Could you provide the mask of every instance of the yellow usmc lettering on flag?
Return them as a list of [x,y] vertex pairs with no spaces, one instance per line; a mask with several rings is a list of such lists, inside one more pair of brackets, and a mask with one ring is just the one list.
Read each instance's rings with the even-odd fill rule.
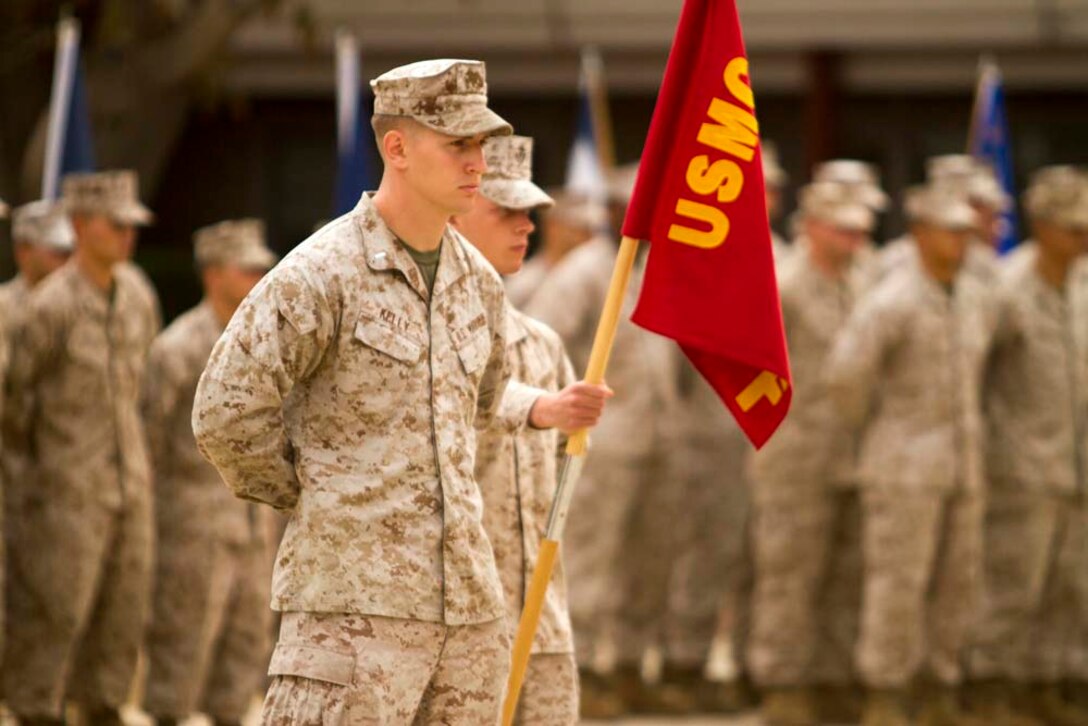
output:
[[763,371],[743,390],[737,395],[735,400],[743,412],[747,413],[761,400],[765,398],[773,405],[777,405],[781,400],[785,391],[789,386],[789,382],[785,379],[779,377],[769,371]]
[[[754,96],[748,80],[749,62],[744,56],[732,59],[726,67],[723,76],[724,86],[732,100],[713,97],[707,112],[710,121],[702,124],[697,136],[698,142],[744,162],[752,162],[758,142],[758,123],[754,115]],[[713,249],[723,244],[729,234],[730,222],[725,212],[718,206],[680,197],[675,208],[676,215],[701,223],[702,228],[692,227],[687,222],[671,224],[667,237],[673,241],[705,249]],[[744,185],[744,174],[741,165],[729,157],[712,162],[707,154],[691,158],[686,174],[687,187],[696,194],[703,196],[715,195],[719,204],[731,204],[739,197]]]

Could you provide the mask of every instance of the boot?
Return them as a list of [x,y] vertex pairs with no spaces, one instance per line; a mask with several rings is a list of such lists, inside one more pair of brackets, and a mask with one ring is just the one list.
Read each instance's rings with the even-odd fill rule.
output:
[[92,709],[88,709],[86,713],[86,718],[87,726],[124,726],[124,722],[118,709],[110,707],[97,707]]
[[760,710],[762,722],[766,726],[816,726],[820,723],[812,691],[806,687],[793,687],[789,688],[775,688],[765,691]]
[[611,675],[603,675],[591,670],[583,670],[580,675],[580,714],[583,719],[592,720],[613,720],[625,715],[628,711],[626,704],[619,692],[615,677]]
[[814,693],[816,708],[821,722],[828,723],[857,723],[861,720],[864,704],[864,698],[858,687],[851,685],[836,685],[825,684],[816,687]]
[[1068,701],[1082,708],[1088,709],[1088,682],[1077,680],[1069,680],[1063,683],[1063,694]]
[[870,690],[867,695],[860,726],[911,726],[911,722],[906,705],[905,694],[899,690]]
[[996,679],[975,682],[968,685],[964,691],[966,705],[970,713],[996,726],[1045,726],[1045,723],[1018,708],[1018,699],[1014,698],[1015,690],[1008,682]]
[[633,666],[621,666],[617,671],[620,695],[631,713],[649,714],[680,715],[691,713],[696,707],[695,701],[685,689],[663,681],[651,684],[644,682],[640,670]]
[[1046,723],[1051,726],[1083,726],[1088,723],[1088,711],[1071,701],[1065,699],[1060,688],[1057,684],[1035,684],[1025,693],[1027,711],[1037,719]]
[[956,689],[952,687],[943,685],[931,685],[922,689],[921,700],[921,706],[917,720],[918,726],[991,726],[991,722],[973,715],[961,707]]
[[756,704],[756,699],[748,683],[743,678],[731,681],[719,681],[709,680],[704,678],[700,683],[698,690],[699,711],[703,713],[716,714],[736,714],[752,710]]
[[674,715],[702,712],[706,710],[704,703],[708,699],[710,690],[714,685],[705,680],[703,676],[702,668],[691,666],[679,666],[674,664],[666,663],[662,669],[661,680],[661,686],[670,689],[673,694],[665,697],[667,702],[671,701],[674,705],[679,706],[681,710],[668,712]]

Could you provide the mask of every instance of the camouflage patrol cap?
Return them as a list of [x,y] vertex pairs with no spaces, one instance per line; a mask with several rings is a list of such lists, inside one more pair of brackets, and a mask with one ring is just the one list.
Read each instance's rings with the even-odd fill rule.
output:
[[487,90],[485,64],[475,60],[439,59],[418,62],[395,68],[370,81],[375,98],[374,114],[409,117],[435,131],[452,136],[465,137],[483,134],[505,135],[512,133],[511,125],[487,107]]
[[904,207],[907,217],[913,222],[928,224],[950,230],[971,230],[977,225],[977,214],[966,195],[955,191],[946,186],[931,183],[926,185],[913,187],[907,190]]
[[877,212],[885,211],[891,201],[881,187],[880,174],[876,166],[862,161],[851,159],[835,159],[818,164],[813,171],[813,182],[832,182],[846,186],[859,201]]
[[194,234],[194,256],[197,264],[202,267],[208,265],[227,264],[250,269],[271,269],[278,260],[277,255],[267,247],[264,221],[257,219],[238,219],[225,221],[198,229]]
[[785,185],[789,179],[788,175],[781,166],[777,147],[772,141],[761,141],[761,150],[762,168],[765,184],[770,187],[775,188],[779,188]]
[[74,245],[75,233],[65,209],[59,201],[39,200],[17,207],[12,214],[12,235],[15,242],[46,247],[62,251],[71,251]]
[[603,203],[589,195],[570,192],[563,188],[557,187],[548,190],[548,194],[553,198],[555,205],[548,210],[548,216],[557,218],[566,224],[592,231],[598,230],[604,227],[608,220],[607,209]]
[[507,209],[522,210],[554,206],[554,200],[532,181],[532,154],[533,140],[529,137],[511,135],[489,139],[483,148],[488,170],[480,184],[480,194],[496,204]]
[[927,177],[930,182],[966,195],[970,201],[977,203],[1002,212],[1011,206],[1011,200],[1002,188],[992,168],[987,164],[965,154],[949,154],[930,158],[927,162]]
[[1080,229],[1088,229],[1088,171],[1074,166],[1058,165],[1046,167],[1036,171],[1025,194],[1024,202],[1027,212],[1032,218],[1047,220],[1064,227]]
[[101,172],[67,174],[62,180],[62,199],[66,209],[70,213],[101,214],[121,223],[137,226],[149,225],[155,216],[141,203],[138,196],[138,174],[131,170],[116,170]]
[[801,214],[807,218],[823,220],[841,228],[866,232],[871,232],[875,225],[875,212],[870,206],[859,199],[855,191],[850,185],[835,182],[822,181],[810,183],[800,190],[799,200]]

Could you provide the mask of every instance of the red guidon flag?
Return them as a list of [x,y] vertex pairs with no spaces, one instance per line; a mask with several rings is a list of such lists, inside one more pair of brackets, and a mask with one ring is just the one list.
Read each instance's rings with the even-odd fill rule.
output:
[[651,242],[643,286],[633,319],[639,326],[676,340],[700,373],[708,380],[756,447],[766,442],[787,414],[793,393],[774,268],[763,178],[759,134],[747,59],[734,0],[685,0],[642,157],[638,178],[623,228],[623,235]]

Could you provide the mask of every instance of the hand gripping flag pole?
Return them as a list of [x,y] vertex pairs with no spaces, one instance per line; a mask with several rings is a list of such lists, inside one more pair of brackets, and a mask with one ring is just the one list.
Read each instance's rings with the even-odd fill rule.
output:
[[[503,710],[503,725],[512,726],[544,600],[553,572],[574,489],[586,454],[587,432],[583,430],[572,435],[568,441],[544,538],[541,542],[537,561],[520,620],[512,653],[512,661]],[[639,241],[625,236],[620,246],[604,306],[599,320],[584,381],[593,384],[602,383],[614,341],[623,303],[638,249]]]

